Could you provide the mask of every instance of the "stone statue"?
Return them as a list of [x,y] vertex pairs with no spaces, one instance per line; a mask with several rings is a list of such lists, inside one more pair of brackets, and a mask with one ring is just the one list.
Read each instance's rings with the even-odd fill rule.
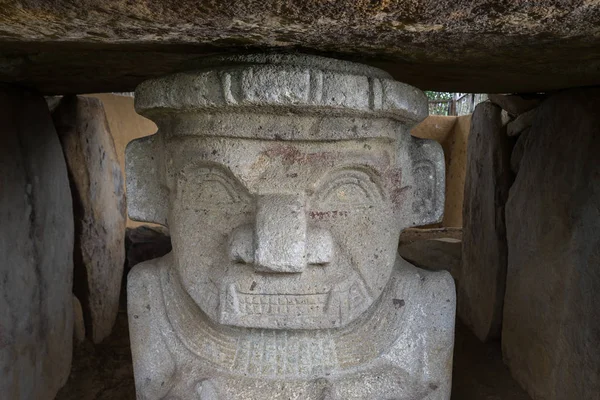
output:
[[408,129],[427,115],[427,99],[421,91],[393,80],[387,73],[372,67],[324,58],[294,55],[249,55],[213,58],[196,65],[196,71],[143,82],[136,90],[136,110],[158,124],[158,134],[131,142],[127,150],[127,185],[130,216],[134,219],[167,225],[172,237],[173,253],[135,266],[128,278],[128,309],[137,399],[220,400],[252,399],[385,400],[450,399],[455,307],[454,283],[448,273],[419,270],[396,255],[399,233],[406,227],[438,222],[443,211],[444,159],[439,144],[410,137]]

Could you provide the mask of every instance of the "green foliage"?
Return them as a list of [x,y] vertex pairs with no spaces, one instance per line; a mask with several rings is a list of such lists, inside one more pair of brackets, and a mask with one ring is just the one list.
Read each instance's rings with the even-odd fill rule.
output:
[[425,93],[430,101],[432,101],[447,100],[452,99],[454,93],[448,92],[443,92],[425,91]]

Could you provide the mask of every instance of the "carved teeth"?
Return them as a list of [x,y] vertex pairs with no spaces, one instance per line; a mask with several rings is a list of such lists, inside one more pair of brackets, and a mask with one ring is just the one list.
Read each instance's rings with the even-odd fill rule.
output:
[[329,294],[316,294],[294,295],[289,294],[285,295],[252,294],[237,292],[239,311],[242,314],[267,315],[286,315],[290,314],[317,315],[324,313],[325,308]]

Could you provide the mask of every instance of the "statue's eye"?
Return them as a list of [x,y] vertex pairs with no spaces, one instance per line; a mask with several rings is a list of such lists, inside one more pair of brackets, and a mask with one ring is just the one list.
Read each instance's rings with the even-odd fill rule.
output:
[[367,173],[355,170],[346,170],[337,173],[326,181],[316,193],[317,203],[321,206],[331,207],[332,206],[352,206],[354,207],[367,206],[380,201],[382,196],[377,184],[371,178]]
[[185,199],[185,203],[193,207],[212,208],[244,201],[246,198],[244,189],[231,177],[230,177],[220,170],[212,168],[199,168],[181,174],[178,184],[179,190],[181,190],[182,198]]
[[212,176],[200,182],[196,185],[197,194],[195,200],[195,202],[203,204],[225,204],[238,202],[239,198],[228,183]]

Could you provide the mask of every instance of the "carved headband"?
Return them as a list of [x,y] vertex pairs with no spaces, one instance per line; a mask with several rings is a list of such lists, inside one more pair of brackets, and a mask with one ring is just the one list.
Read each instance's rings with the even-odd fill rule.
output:
[[[428,114],[427,98],[420,90],[394,80],[385,72],[375,68],[353,63],[312,56],[284,55],[249,55],[202,59],[195,63],[193,72],[185,72],[143,82],[136,90],[135,104],[137,112],[161,123],[176,124],[178,129],[167,129],[180,135],[201,135],[260,138],[280,140],[337,140],[389,136],[395,121],[411,126],[423,120]],[[315,131],[332,131],[329,129],[317,129],[305,120],[287,122],[292,125],[280,132],[281,125],[269,129],[268,123],[276,124],[273,115],[302,115],[314,117],[313,125],[317,123],[336,124],[335,134],[328,137],[319,136]],[[248,132],[240,131],[240,126],[249,126],[250,118],[262,128]],[[228,113],[226,124],[218,115],[223,113]],[[349,117],[360,119],[360,123],[344,118],[335,117]],[[262,127],[261,118],[267,126]]]

